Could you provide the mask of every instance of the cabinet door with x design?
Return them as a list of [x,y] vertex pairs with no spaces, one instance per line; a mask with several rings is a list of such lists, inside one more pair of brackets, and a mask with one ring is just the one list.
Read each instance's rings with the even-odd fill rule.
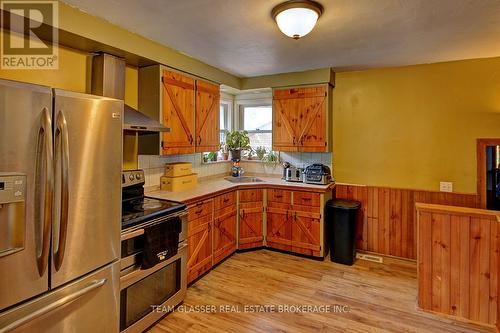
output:
[[166,155],[175,154],[195,153],[195,142],[194,138],[195,132],[195,100],[194,79],[185,75],[171,71],[163,70],[162,77],[162,104],[162,121],[165,126],[171,129],[170,132],[164,132],[162,135],[162,154]]
[[329,150],[328,129],[328,124],[331,120],[329,116],[329,105],[328,101],[329,89],[329,85],[325,85],[282,89],[274,89],[273,94],[273,150],[282,151],[319,152],[325,152]]
[[220,115],[220,90],[218,85],[203,81],[197,79],[196,84],[196,152],[200,152],[215,151],[219,149],[220,139],[220,123],[219,119]]
[[292,248],[292,252],[299,253],[311,256],[320,256],[321,251],[320,230],[320,222],[321,214],[318,212],[296,210],[292,212],[293,216],[292,228],[292,238],[291,242]]
[[238,195],[239,195],[238,237],[238,249],[249,249],[263,246],[263,226],[264,214],[263,189],[251,189],[249,190],[240,190]]
[[236,251],[236,226],[237,214],[235,205],[217,211],[214,221],[214,245],[213,250],[214,264],[218,263]]
[[269,203],[269,207],[267,207],[267,234],[266,238],[267,246],[278,249],[287,251],[291,251],[291,244],[293,216],[289,208],[283,205]]

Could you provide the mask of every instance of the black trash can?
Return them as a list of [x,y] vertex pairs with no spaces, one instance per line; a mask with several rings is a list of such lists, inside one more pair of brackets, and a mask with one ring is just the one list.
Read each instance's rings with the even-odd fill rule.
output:
[[351,265],[354,263],[355,255],[355,243],[356,221],[356,217],[361,204],[357,201],[338,199],[330,200],[326,203],[326,221],[328,228],[328,236],[330,247],[330,257],[331,261],[347,265]]

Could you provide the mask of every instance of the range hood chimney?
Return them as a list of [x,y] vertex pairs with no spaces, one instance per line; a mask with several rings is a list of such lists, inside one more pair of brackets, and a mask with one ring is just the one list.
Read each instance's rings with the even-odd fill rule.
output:
[[[105,53],[99,53],[92,58],[92,71],[91,90],[92,94],[118,99],[124,100],[125,90],[125,60]],[[124,120],[123,129],[147,134],[153,132],[167,132],[171,130],[160,123],[160,122],[150,118],[139,111],[126,104],[124,105]]]

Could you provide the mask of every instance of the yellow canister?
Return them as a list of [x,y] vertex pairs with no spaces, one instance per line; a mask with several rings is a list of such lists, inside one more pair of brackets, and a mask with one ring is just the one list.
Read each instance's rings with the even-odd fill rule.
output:
[[192,174],[192,164],[188,162],[176,162],[172,163],[166,163],[165,166],[164,176],[169,177],[175,177],[184,176]]
[[172,177],[162,176],[160,179],[160,189],[166,191],[181,191],[188,190],[197,186],[197,182],[198,178],[196,172],[191,174],[177,177]]

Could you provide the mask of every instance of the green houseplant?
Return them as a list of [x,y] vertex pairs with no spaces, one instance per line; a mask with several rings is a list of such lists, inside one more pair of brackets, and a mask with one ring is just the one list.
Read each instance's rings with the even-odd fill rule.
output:
[[275,152],[273,151],[271,151],[263,157],[262,161],[269,165],[274,166],[276,166],[280,161],[279,155]]
[[240,131],[236,130],[232,131],[226,131],[226,144],[231,156],[230,155],[231,160],[241,160],[241,150],[250,149],[250,139],[247,131]]
[[267,152],[266,148],[262,146],[260,146],[255,149],[255,152],[259,160],[263,160],[264,157]]

